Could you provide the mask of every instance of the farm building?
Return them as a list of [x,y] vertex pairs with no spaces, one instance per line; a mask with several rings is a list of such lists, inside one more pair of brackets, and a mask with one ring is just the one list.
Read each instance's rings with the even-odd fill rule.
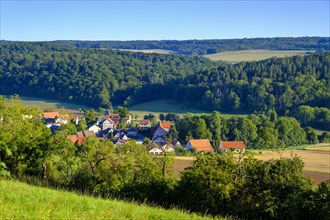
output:
[[244,152],[246,147],[243,141],[220,141],[219,148],[224,150],[225,151],[231,150],[232,149],[236,152]]
[[195,140],[189,140],[186,146],[186,148],[188,151],[192,149],[190,148],[195,148],[197,153],[206,152],[214,152],[214,150],[209,141],[210,140],[204,139],[197,139]]

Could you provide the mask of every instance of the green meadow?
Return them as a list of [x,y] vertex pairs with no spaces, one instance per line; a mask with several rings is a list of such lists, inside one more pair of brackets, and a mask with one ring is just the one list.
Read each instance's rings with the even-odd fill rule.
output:
[[0,219],[212,219],[209,217],[203,217],[196,214],[184,212],[177,209],[166,210],[162,208],[152,207],[145,205],[139,205],[132,202],[128,202],[84,196],[69,192],[60,191],[39,187],[33,186],[15,181],[5,180],[0,180]]
[[[39,98],[32,97],[20,96],[20,100],[23,105],[30,107],[38,107],[42,109],[50,108],[59,109],[65,109],[71,111],[76,111],[80,109],[90,109],[91,107],[86,106],[82,105],[74,104],[51,99],[47,99]],[[9,96],[6,98],[10,98]]]
[[142,50],[134,49],[120,49],[118,50],[124,51],[135,52],[150,53],[168,54],[176,53],[174,51],[161,49],[140,49]]
[[219,60],[231,63],[235,63],[245,61],[257,61],[266,59],[274,57],[285,57],[297,55],[305,55],[308,53],[312,53],[315,51],[297,50],[243,50],[241,51],[230,51],[222,52],[214,54],[204,55],[204,57],[208,58],[215,61],[219,61]]
[[[130,106],[129,107],[130,113],[134,114],[132,116],[137,115],[139,119],[144,117],[142,116],[147,115],[150,113],[158,117],[160,113],[161,114],[174,113],[180,115],[178,116],[182,116],[184,115],[188,112],[194,114],[194,115],[211,114],[212,112],[202,110],[195,108],[185,108],[182,104],[178,103],[176,103],[170,100],[166,100],[162,99],[163,100],[159,100],[147,102]],[[238,116],[243,117],[247,115],[245,114],[233,114],[225,113],[227,114],[222,114],[220,115],[226,118],[234,116]]]

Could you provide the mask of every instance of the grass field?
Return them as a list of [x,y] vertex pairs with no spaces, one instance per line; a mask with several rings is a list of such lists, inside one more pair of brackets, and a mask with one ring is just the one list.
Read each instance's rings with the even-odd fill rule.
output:
[[[165,114],[171,112],[179,115],[182,116],[188,112],[197,115],[208,114],[212,113],[194,108],[184,108],[183,105],[179,104],[180,103],[175,103],[169,100],[157,100],[134,105],[129,107],[130,113],[134,114],[138,115],[138,119],[143,118],[144,115],[148,115],[150,113],[158,117],[161,113]],[[221,114],[221,116],[228,118],[228,117],[235,116],[243,116],[241,117],[247,116],[244,114]]]
[[171,54],[176,52],[170,50],[156,49],[146,49],[142,50],[132,49],[119,49],[119,50],[124,51],[137,52],[148,53],[152,53],[167,54]]
[[233,63],[235,63],[243,61],[255,61],[267,59],[273,57],[282,57],[298,55],[304,55],[308,52],[312,52],[314,51],[298,50],[244,50],[240,51],[230,51],[222,52],[214,54],[204,55],[204,57],[206,57],[212,60],[219,61],[219,60],[228,62]]
[[88,107],[86,106],[73,104],[59,101],[50,99],[46,99],[31,97],[20,96],[20,100],[23,105],[29,107],[38,107],[42,109],[48,108],[61,109],[65,109],[71,112],[77,112],[77,110],[82,109],[89,109],[92,107]]
[[78,195],[73,193],[53,190],[29,185],[15,181],[10,181],[0,180],[0,219],[211,219],[206,217],[202,217],[195,214],[184,213],[184,212],[175,209],[169,210],[132,203],[113,200],[107,200]]

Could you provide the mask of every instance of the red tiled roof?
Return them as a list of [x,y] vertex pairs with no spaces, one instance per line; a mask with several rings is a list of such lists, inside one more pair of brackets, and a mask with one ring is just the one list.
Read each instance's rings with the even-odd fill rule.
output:
[[75,135],[68,135],[67,138],[74,143],[78,140],[78,137]]
[[140,120],[139,123],[141,125],[147,125],[151,122],[148,120]]
[[197,152],[206,151],[214,151],[214,150],[209,141],[210,140],[204,139],[199,139],[197,140],[189,140],[189,141],[191,145],[191,146],[195,148]]
[[75,121],[78,120],[78,115],[71,115],[71,119]]
[[60,115],[60,113],[58,112],[45,112],[42,114],[43,118],[49,118],[54,119]]
[[106,116],[112,119],[116,118],[120,119],[120,115],[118,114],[110,114]]
[[245,145],[243,141],[220,141],[220,147],[224,149],[232,149],[230,148],[239,149],[244,149],[245,147]]
[[167,121],[163,122],[159,122],[159,125],[164,129],[170,129],[171,123],[172,122],[168,122]]

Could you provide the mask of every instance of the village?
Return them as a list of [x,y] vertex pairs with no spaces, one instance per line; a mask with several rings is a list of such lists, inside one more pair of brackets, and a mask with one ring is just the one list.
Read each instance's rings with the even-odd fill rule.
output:
[[[133,125],[132,120],[132,115],[127,114],[125,118],[121,118],[120,114],[116,113],[111,113],[110,110],[105,110],[104,115],[89,123],[86,129],[67,136],[67,138],[75,144],[79,146],[83,144],[89,136],[95,136],[98,140],[108,139],[112,141],[115,147],[122,145],[130,141],[132,141],[145,146],[150,154],[160,155],[166,153],[172,153],[179,154],[183,152],[187,152],[190,154],[208,154],[221,151],[225,152],[229,151],[233,151],[237,153],[244,153],[246,147],[243,141],[220,141],[219,145],[215,147],[212,146],[210,140],[206,139],[191,139],[186,142],[188,143],[181,143],[176,139],[168,138],[168,133],[170,132],[171,126],[174,122],[168,121],[158,121],[153,127],[151,121],[147,119],[138,120],[138,123]],[[67,125],[71,123],[76,126],[79,124],[79,120],[86,120],[83,116],[64,114],[55,111],[51,112],[43,112],[42,119],[45,125],[53,132],[55,132],[60,129],[62,125]],[[126,126],[121,126],[122,123]]]

